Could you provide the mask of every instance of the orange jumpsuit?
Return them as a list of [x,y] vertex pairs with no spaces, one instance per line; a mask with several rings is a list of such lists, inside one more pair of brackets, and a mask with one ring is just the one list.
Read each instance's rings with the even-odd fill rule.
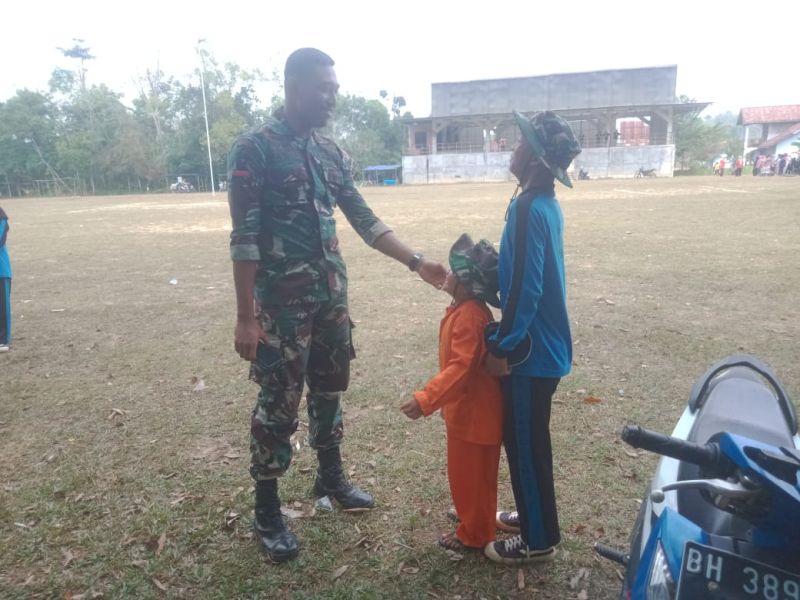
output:
[[439,351],[440,373],[429,382],[422,391],[415,392],[414,396],[426,417],[441,407],[447,430],[448,475],[453,501],[461,523],[456,531],[456,537],[467,546],[479,548],[495,539],[495,522],[497,502],[497,483],[500,452],[502,440],[503,406],[501,385],[498,379],[491,376],[482,364],[486,353],[483,335],[485,325],[494,319],[484,302],[471,298],[454,307],[448,307],[440,326]]

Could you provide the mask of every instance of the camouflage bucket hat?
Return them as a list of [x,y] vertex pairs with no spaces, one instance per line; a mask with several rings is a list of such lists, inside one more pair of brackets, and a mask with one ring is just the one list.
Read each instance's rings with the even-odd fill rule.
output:
[[457,278],[459,283],[467,289],[473,296],[486,302],[495,308],[500,308],[498,274],[498,253],[489,241],[481,239],[476,245],[467,233],[461,235],[450,250],[449,261],[451,269]]
[[561,183],[571,188],[572,183],[566,171],[573,159],[579,155],[581,151],[571,126],[562,118],[550,111],[537,112],[529,120],[517,111],[512,112],[525,140],[534,152]]

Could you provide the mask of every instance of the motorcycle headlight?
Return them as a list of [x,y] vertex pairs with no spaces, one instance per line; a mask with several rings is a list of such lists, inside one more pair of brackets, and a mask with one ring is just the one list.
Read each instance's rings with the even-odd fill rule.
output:
[[676,585],[674,580],[661,542],[659,541],[656,548],[650,569],[646,591],[646,596],[647,600],[674,600],[676,593]]

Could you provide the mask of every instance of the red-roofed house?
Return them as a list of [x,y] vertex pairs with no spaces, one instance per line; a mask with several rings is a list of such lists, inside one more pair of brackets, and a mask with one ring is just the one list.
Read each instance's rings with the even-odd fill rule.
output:
[[745,143],[748,153],[755,150],[759,150],[763,154],[771,155],[797,151],[792,144],[800,138],[800,104],[794,105],[755,107],[744,108],[740,111],[737,124],[745,126]]

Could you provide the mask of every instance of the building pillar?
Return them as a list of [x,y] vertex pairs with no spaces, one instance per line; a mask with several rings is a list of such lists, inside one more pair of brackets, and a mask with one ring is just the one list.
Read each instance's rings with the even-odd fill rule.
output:
[[675,143],[673,135],[674,131],[673,129],[674,121],[674,112],[671,106],[668,111],[667,120],[667,132],[666,145],[674,145]]

